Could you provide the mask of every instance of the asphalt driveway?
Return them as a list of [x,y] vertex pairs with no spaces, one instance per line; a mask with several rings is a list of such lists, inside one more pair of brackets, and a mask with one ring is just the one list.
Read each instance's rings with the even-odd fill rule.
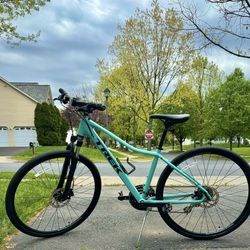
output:
[[242,226],[232,233],[221,238],[209,241],[199,241],[186,238],[174,232],[163,222],[158,213],[154,212],[149,213],[141,241],[138,248],[136,246],[137,238],[139,233],[144,213],[131,207],[127,201],[121,202],[117,200],[117,195],[120,190],[124,190],[125,195],[127,192],[125,187],[104,187],[101,196],[99,203],[94,211],[87,220],[74,230],[60,237],[44,239],[36,238],[19,233],[10,239],[7,249],[26,250],[34,249],[39,250],[62,250],[66,249],[81,250],[101,250],[110,249],[115,250],[150,249],[154,250],[167,249],[250,249],[250,239],[249,235],[250,219],[247,220]]
[[15,155],[25,150],[26,149],[28,148],[26,147],[0,147],[0,156],[10,156]]

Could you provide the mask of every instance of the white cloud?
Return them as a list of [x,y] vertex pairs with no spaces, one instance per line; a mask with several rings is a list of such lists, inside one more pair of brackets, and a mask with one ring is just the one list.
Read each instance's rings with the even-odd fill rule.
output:
[[95,0],[87,0],[86,3],[86,8],[89,9],[89,13],[93,16],[100,20],[102,20],[110,16],[110,13],[112,9],[107,8],[105,4],[105,1]]
[[[64,87],[65,89],[78,88],[84,83],[88,83],[95,84],[98,80],[98,76],[95,66],[97,58],[107,57],[107,50],[117,32],[117,24],[123,21],[133,15],[136,8],[143,8],[150,7],[151,0],[63,0],[57,1],[55,0],[50,2],[38,12],[33,12],[31,15],[16,21],[20,29],[25,33],[41,30],[41,35],[37,43],[24,43],[19,47],[13,49],[0,40],[0,75],[10,81],[35,81],[51,85],[55,96],[59,87]],[[213,54],[209,53],[209,58],[214,61],[228,74],[236,67],[241,67],[250,79],[248,61],[222,55],[217,50],[213,50]],[[161,0],[164,6],[168,6],[165,0]]]
[[25,63],[27,63],[27,61],[25,57],[23,55],[17,54],[13,51],[1,51],[0,49],[0,65],[6,63],[10,62],[10,63],[14,61],[16,64],[21,65]]
[[210,50],[209,54],[206,54],[207,58],[208,56],[209,61],[212,61],[217,64],[219,68],[225,72],[227,76],[228,75],[231,74],[234,70],[234,69],[238,67],[241,68],[244,73],[246,78],[250,80],[250,63],[249,59],[248,59],[237,57],[225,52],[224,51],[217,48],[213,48],[213,50]]

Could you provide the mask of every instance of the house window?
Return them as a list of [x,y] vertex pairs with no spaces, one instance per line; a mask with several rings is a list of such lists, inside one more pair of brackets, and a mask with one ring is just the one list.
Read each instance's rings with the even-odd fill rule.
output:
[[35,127],[14,127],[14,130],[36,130]]

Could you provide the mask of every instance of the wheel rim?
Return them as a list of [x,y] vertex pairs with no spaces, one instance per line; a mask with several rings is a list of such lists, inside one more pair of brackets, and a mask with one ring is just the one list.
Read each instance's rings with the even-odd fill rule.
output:
[[[245,215],[247,203],[249,199],[249,183],[243,171],[235,162],[228,158],[211,153],[203,153],[181,161],[177,166],[192,176],[202,184],[213,197],[213,200],[197,205],[190,205],[186,204],[180,205],[172,205],[172,207],[167,210],[170,212],[161,212],[161,215],[166,218],[166,222],[175,227],[177,227],[185,233],[183,234],[189,233],[193,235],[208,235],[213,236],[224,234],[228,231],[232,231],[237,222]],[[195,193],[197,189],[188,181],[173,170],[166,179],[163,194],[174,194],[184,192],[191,192]],[[184,199],[190,199],[190,197]]]
[[[96,191],[96,183],[91,171],[84,163],[78,161],[77,166],[73,180],[72,189],[73,194],[68,200],[61,201],[57,198],[63,193],[63,189],[58,190],[57,186],[62,168],[65,155],[37,163],[22,179],[18,185],[15,193],[14,202],[14,210],[20,224],[24,227],[33,231],[50,234],[50,233],[62,231],[66,231],[82,221],[82,217],[87,215],[89,209],[93,203],[93,198]],[[23,210],[24,204],[26,204],[26,211]]]

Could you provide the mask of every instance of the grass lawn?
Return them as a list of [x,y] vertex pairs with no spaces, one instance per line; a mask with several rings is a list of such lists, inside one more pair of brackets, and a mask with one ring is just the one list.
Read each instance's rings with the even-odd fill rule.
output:
[[250,147],[238,147],[240,148],[235,147],[234,149],[233,147],[233,152],[234,152],[241,155],[245,160],[249,161],[250,159]]
[[13,175],[13,173],[0,173],[0,215],[1,220],[0,221],[0,248],[3,246],[5,237],[15,232],[15,228],[13,227],[6,214],[5,207],[4,203],[6,190],[9,182],[11,178]]
[[[241,155],[246,161],[249,161],[250,159],[250,147],[242,146],[239,147],[239,148],[235,145],[233,145],[233,147],[232,151],[237,154]],[[212,146],[225,148],[229,150],[229,144],[212,144]],[[185,151],[192,149],[193,149],[193,145],[184,145],[183,148],[184,152]],[[175,149],[174,152],[180,152],[180,148],[179,145],[175,145]],[[167,147],[168,150],[172,151],[172,147]],[[209,146],[211,145],[205,144],[202,146]],[[195,146],[198,148],[199,146],[200,145]]]
[[[90,159],[94,162],[106,162],[106,160],[99,150],[95,148],[92,148],[82,147],[80,153]],[[127,155],[131,156],[131,158],[135,158],[138,160],[148,160],[152,159],[152,156],[144,155],[133,152],[128,151],[120,152],[121,153],[117,152],[119,150],[115,150],[115,152],[111,150],[115,157],[119,158],[121,160],[126,160],[127,158],[126,154]],[[59,150],[65,150],[66,146],[43,146],[35,148],[35,156],[44,153]],[[32,151],[28,149],[14,156],[12,156],[12,159],[22,161],[26,161],[32,158]]]
[[[106,161],[106,160],[99,150],[95,149],[97,148],[92,148],[82,147],[80,153],[82,154],[93,161],[94,162],[102,162]],[[35,156],[36,156],[43,153],[60,150],[64,150],[67,148],[64,146],[43,146],[35,148]],[[26,150],[12,157],[12,159],[23,161],[29,160],[33,155],[32,156],[32,151],[29,149]],[[115,152],[114,155],[119,158],[124,158],[124,155]]]
[[[16,232],[17,230],[11,223],[8,217],[7,216],[5,209],[5,194],[9,183],[14,173],[2,172],[0,172],[0,203],[2,204],[0,207],[0,219],[1,217],[0,224],[0,248],[2,248],[5,242],[6,237]],[[19,202],[18,206],[20,210],[22,215],[27,221],[30,217],[34,216],[34,212],[32,213],[27,209],[27,205],[26,202]],[[32,192],[40,192],[44,190],[39,190],[35,182],[33,186],[32,184]],[[24,193],[30,192],[30,188],[28,191],[28,189],[24,187],[20,195]],[[39,204],[40,208],[42,206],[43,208],[44,204]],[[31,206],[31,210],[36,208],[32,207]]]
[[[139,153],[128,151],[127,154],[131,156],[131,160],[133,157],[133,159],[140,160],[152,160],[153,158],[152,156],[148,155],[144,155]],[[156,150],[151,150],[154,151]]]
[[[8,218],[5,209],[5,195],[8,184],[14,173],[4,172],[0,172],[0,219],[1,217],[0,224],[0,248],[2,248],[5,242],[6,237],[16,232],[17,230],[11,223]],[[43,200],[38,200],[37,202],[29,203],[23,199],[18,199],[17,205],[19,214],[23,219],[27,221],[32,217],[40,210],[44,207],[47,201]],[[17,195],[23,197],[23,194],[29,194],[30,191],[35,192],[39,195],[43,195],[46,190],[41,186],[37,185],[37,183],[32,176],[27,176],[27,181],[32,185],[22,185]]]

